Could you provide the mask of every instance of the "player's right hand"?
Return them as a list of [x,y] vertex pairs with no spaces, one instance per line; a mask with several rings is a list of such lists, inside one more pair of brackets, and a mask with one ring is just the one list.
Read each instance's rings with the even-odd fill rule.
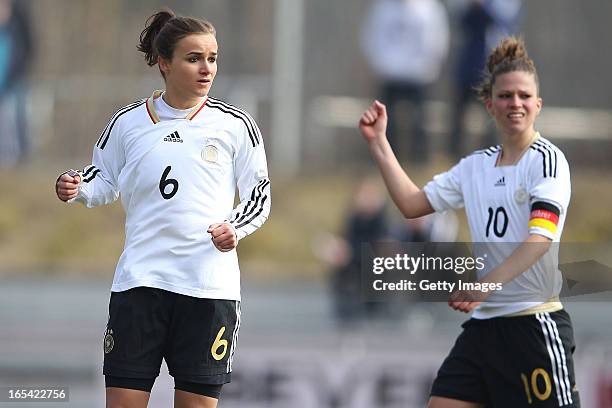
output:
[[377,100],[375,100],[372,104],[362,115],[359,122],[359,127],[364,139],[368,142],[379,140],[386,138],[387,120],[386,106]]
[[80,183],[81,179],[80,175],[76,174],[72,176],[68,171],[59,177],[56,182],[56,193],[59,199],[64,202],[76,197],[78,194],[78,187]]

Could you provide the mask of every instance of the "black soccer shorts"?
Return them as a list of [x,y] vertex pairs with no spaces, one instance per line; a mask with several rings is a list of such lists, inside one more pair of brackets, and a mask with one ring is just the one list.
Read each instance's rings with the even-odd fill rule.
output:
[[175,379],[184,382],[207,384],[222,384],[230,382],[232,365],[240,323],[240,301],[209,299],[191,297],[155,288],[138,287],[122,292],[112,292],[109,307],[109,319],[104,340],[104,366],[103,371],[105,376],[141,379],[155,379],[159,374],[162,358],[166,360],[169,372]]
[[571,322],[568,313],[562,310],[556,312],[514,317],[500,317],[489,319],[470,319],[462,325],[463,329],[454,346],[440,368],[432,388],[430,395],[485,404],[486,408],[515,408],[526,407],[535,408],[580,407],[579,396],[575,381],[574,366],[572,357],[575,347]]

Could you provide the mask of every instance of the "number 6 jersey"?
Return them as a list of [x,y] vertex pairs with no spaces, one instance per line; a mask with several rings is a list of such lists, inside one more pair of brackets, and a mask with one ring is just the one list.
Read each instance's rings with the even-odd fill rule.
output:
[[[448,172],[436,176],[423,189],[436,212],[465,207],[473,243],[485,243],[480,247],[486,247],[488,256],[485,269],[479,272],[479,278],[504,261],[531,234],[539,234],[559,243],[571,194],[570,172],[568,162],[562,152],[550,142],[538,135],[516,164],[507,166],[497,166],[497,160],[501,150],[500,146],[477,151],[463,159]],[[474,313],[474,318],[485,318],[516,313],[530,308],[558,295],[562,284],[562,278],[558,268],[557,245],[553,244],[550,253],[512,281],[504,284],[502,291],[494,291],[489,297]]]
[[[73,199],[91,207],[112,202],[120,196],[126,213],[125,246],[116,269],[111,291],[122,291],[139,286],[155,287],[194,297],[240,300],[240,274],[236,251],[221,252],[214,247],[207,229],[213,223],[229,222],[240,239],[252,233],[264,223],[270,211],[270,185],[262,136],[253,119],[244,111],[210,96],[193,109],[183,111],[172,108],[164,102],[159,90],[149,98],[129,105],[119,110],[111,119],[95,145],[92,165],[84,167],[78,197]],[[239,191],[240,203],[233,209],[236,187]]]

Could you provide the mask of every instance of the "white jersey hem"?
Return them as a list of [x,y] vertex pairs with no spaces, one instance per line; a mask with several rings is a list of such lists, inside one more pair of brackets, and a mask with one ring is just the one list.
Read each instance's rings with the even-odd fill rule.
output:
[[187,296],[210,299],[217,299],[241,301],[241,297],[240,292],[236,293],[230,293],[226,290],[212,290],[188,288],[176,286],[164,281],[146,280],[133,280],[128,282],[114,283],[111,288],[111,292],[122,292],[137,287],[148,287],[160,289]]
[[514,303],[510,304],[506,303],[496,303],[484,304],[475,309],[472,315],[472,318],[477,319],[488,319],[513,314],[538,306],[546,302],[528,302],[522,303]]

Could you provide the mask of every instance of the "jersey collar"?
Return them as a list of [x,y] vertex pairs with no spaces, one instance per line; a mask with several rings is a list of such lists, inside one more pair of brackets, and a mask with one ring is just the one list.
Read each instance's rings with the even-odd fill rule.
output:
[[[510,164],[503,166],[513,166],[517,164],[529,149],[531,145],[540,138],[540,134],[536,131],[534,135],[529,143],[524,149],[514,162]],[[500,163],[502,156],[503,150],[503,146],[502,146],[497,155],[495,162],[495,167],[503,167],[498,163]]]
[[[160,120],[155,109],[154,100],[160,97],[164,92],[160,90],[155,90],[151,96],[147,99],[146,104],[147,112],[150,118],[154,124],[159,123]],[[184,118],[191,121],[202,109],[204,107],[208,97],[205,97],[191,112]]]

